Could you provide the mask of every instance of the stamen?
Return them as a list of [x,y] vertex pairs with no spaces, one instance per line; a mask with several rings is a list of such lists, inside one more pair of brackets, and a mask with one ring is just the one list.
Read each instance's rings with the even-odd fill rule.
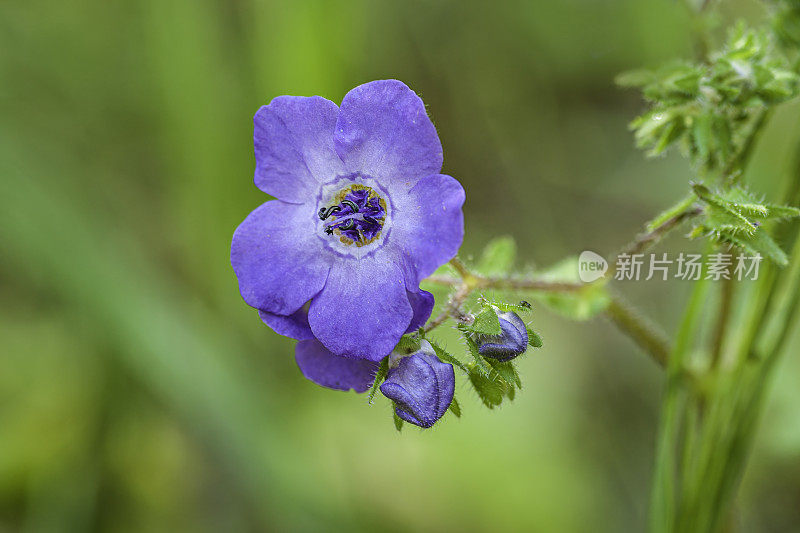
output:
[[341,208],[337,205],[335,206],[331,206],[326,209],[322,208],[320,209],[318,215],[321,220],[324,220],[331,216],[332,214],[341,210]]
[[341,191],[338,195],[340,204],[319,208],[318,215],[321,220],[326,220],[333,217],[324,227],[324,232],[328,235],[339,235],[343,243],[361,246],[369,243],[380,235],[386,215],[385,204],[381,198],[370,188],[352,188]]
[[359,212],[359,206],[354,202],[348,199],[344,199],[341,203],[350,206],[352,210],[354,213]]

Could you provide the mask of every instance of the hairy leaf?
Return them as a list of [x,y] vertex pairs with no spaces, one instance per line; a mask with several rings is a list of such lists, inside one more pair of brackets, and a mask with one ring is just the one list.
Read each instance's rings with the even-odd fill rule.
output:
[[500,322],[496,312],[491,306],[485,305],[475,317],[474,321],[471,325],[467,326],[470,330],[478,334],[485,335],[498,335],[502,333]]
[[494,239],[488,243],[477,266],[477,270],[483,274],[489,276],[498,276],[507,274],[512,270],[516,257],[516,244],[513,238],[508,236],[502,236]]

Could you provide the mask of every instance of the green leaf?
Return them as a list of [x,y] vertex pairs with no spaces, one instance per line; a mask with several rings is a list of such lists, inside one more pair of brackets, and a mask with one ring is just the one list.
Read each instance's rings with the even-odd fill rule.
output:
[[743,187],[735,187],[719,193],[719,197],[744,216],[761,221],[786,219],[793,218],[800,216],[800,209],[793,207],[766,203],[750,191]]
[[[581,321],[589,319],[604,311],[610,302],[605,281],[595,281],[597,282],[584,284],[575,290],[556,292],[547,291],[526,293],[533,299],[540,302],[553,311],[573,320]],[[578,256],[572,256],[564,259],[541,273],[541,279],[547,281],[580,284],[578,260]]]
[[469,373],[469,379],[485,406],[491,409],[501,404],[504,397],[507,391],[505,384],[493,379],[486,375],[482,375],[476,372]]
[[488,304],[498,308],[502,312],[512,312],[516,313],[520,315],[531,312],[533,310],[529,302],[522,301],[518,304],[513,304],[505,302],[499,301],[487,301]]
[[661,154],[677,140],[679,139],[686,129],[682,121],[674,120],[667,124],[663,129],[655,144],[648,154],[651,156],[656,156]]
[[604,311],[610,303],[610,298],[603,283],[591,283],[578,290],[558,293],[543,293],[535,298],[540,301],[551,310],[573,320],[580,321],[588,320]]
[[[650,155],[658,155],[674,145],[685,147],[684,152],[697,164],[708,170],[725,169],[742,149],[754,123],[758,121],[765,109],[800,95],[800,79],[792,62],[775,43],[774,37],[770,32],[748,29],[743,26],[730,33],[725,46],[698,63],[674,62],[653,71],[639,71],[622,74],[617,79],[618,84],[627,87],[640,87],[644,98],[651,103],[650,109],[631,122],[637,146],[648,150]],[[778,34],[785,38],[787,24],[776,24]],[[793,27],[800,33],[800,17],[788,17],[796,23]]]
[[521,379],[512,361],[501,362],[492,359],[488,359],[489,363],[497,375],[505,381],[508,385],[512,387],[515,385],[521,388]]
[[[733,136],[730,117],[715,115],[712,124],[714,134],[716,138],[716,144],[719,153],[717,159],[726,162],[730,159],[730,155],[734,150],[732,143]],[[715,166],[713,165],[707,163],[707,166]]]
[[514,400],[516,395],[516,391],[515,387],[511,386],[509,386],[506,391],[506,396],[509,398],[510,402]]
[[757,227],[745,217],[741,215],[715,205],[710,205],[706,210],[704,220],[704,226],[713,231],[725,231],[735,233],[753,234]]
[[657,78],[655,73],[649,70],[641,69],[623,72],[616,76],[614,82],[619,86],[625,88],[633,88],[646,86],[654,82]]
[[498,335],[502,333],[502,329],[496,311],[490,306],[486,305],[475,317],[474,322],[467,327],[475,333],[483,335]]
[[382,358],[379,367],[376,373],[374,381],[370,389],[368,396],[368,404],[372,404],[377,391],[380,385],[385,379],[388,373],[388,364],[389,356]]
[[401,432],[404,422],[394,411],[393,414],[393,418],[395,427],[398,432]]
[[488,243],[483,252],[477,267],[478,271],[488,276],[499,276],[504,275],[512,270],[516,257],[516,244],[513,238],[508,236],[503,236],[492,240]]
[[536,348],[540,348],[543,346],[543,342],[540,336],[534,331],[528,327],[527,329],[529,342],[528,340],[529,346]]
[[457,400],[455,396],[454,396],[449,407],[449,410],[458,418],[462,417],[461,416],[461,410],[460,405]]
[[768,214],[767,218],[776,220],[800,217],[800,209],[795,207],[774,205],[775,204],[765,204],[768,210]]
[[692,128],[692,139],[699,158],[704,161],[708,159],[710,153],[715,143],[712,126],[712,118],[710,113],[702,113],[695,118]]
[[766,204],[744,187],[736,187],[718,192],[714,192],[699,183],[692,187],[698,196],[706,205],[704,222],[695,230],[695,234],[706,233],[715,236],[719,241],[734,245],[752,254],[758,253],[781,266],[785,266],[788,262],[786,255],[780,247],[772,238],[762,223],[771,220],[778,220],[800,216],[800,210],[792,207]]
[[750,253],[758,253],[770,259],[778,265],[784,267],[789,263],[785,253],[764,228],[758,228],[758,230],[751,235],[739,233],[733,233],[724,231],[719,233],[719,238],[741,248]]

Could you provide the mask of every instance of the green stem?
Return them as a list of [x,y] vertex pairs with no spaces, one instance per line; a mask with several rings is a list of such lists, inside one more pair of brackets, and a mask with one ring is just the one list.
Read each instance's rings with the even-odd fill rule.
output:
[[679,203],[676,210],[671,212],[669,217],[664,220],[659,222],[657,226],[644,233],[639,235],[623,249],[621,253],[632,255],[642,253],[651,246],[659,242],[664,236],[684,222],[702,213],[702,209],[693,205],[697,198],[693,195],[691,195]]
[[658,363],[662,367],[666,367],[669,354],[669,345],[665,335],[661,332],[648,320],[636,312],[625,302],[617,296],[612,296],[605,313],[622,332],[626,334]]
[[733,279],[730,278],[723,281],[720,293],[720,299],[718,316],[715,328],[711,356],[711,362],[710,367],[713,371],[718,368],[721,359],[723,346],[725,340],[732,309],[733,294],[735,288]]
[[678,481],[676,477],[677,461],[677,446],[681,424],[681,406],[686,398],[681,383],[685,357],[691,348],[700,321],[700,317],[705,303],[708,284],[707,280],[701,279],[694,282],[693,291],[686,309],[671,352],[668,359],[667,370],[667,388],[664,396],[656,457],[656,469],[653,480],[650,517],[650,531],[655,532],[671,532],[677,516],[675,501]]
[[[554,282],[532,278],[519,278],[485,277],[473,272],[457,257],[449,262],[459,277],[447,276],[431,276],[425,281],[457,288],[444,310],[424,326],[423,333],[428,333],[446,322],[450,318],[460,318],[463,314],[461,308],[466,300],[474,291],[483,289],[514,290],[536,292],[572,292],[585,289],[591,284],[584,283]],[[665,366],[669,349],[665,335],[657,330],[656,326],[617,297],[612,297],[606,312],[610,319],[661,366]],[[662,231],[666,231],[675,224],[668,223]],[[602,278],[593,283],[604,282]]]

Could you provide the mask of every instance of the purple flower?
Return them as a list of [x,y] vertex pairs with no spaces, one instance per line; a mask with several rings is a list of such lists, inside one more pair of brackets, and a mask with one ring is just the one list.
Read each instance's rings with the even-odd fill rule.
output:
[[529,339],[526,325],[516,313],[512,312],[507,312],[503,313],[497,312],[502,332],[500,335],[480,335],[477,340],[479,353],[484,356],[495,359],[499,361],[507,361],[512,359],[525,352],[527,348]]
[[318,340],[306,340],[298,342],[296,349],[296,361],[301,371],[306,378],[320,385],[333,389],[346,391],[351,388],[360,393],[365,391],[372,385],[379,363],[365,359],[342,357],[331,354]]
[[[425,324],[433,307],[433,295],[419,288],[419,282],[456,254],[463,237],[463,188],[454,178],[441,174],[442,152],[438,137],[420,98],[400,81],[384,80],[358,86],[346,95],[340,108],[322,97],[280,96],[255,114],[255,185],[276,198],[255,209],[234,232],[230,258],[245,302],[258,310],[263,321],[279,333],[303,341],[317,341],[328,355],[376,362],[390,353],[402,335]],[[313,364],[323,369],[322,356],[301,358],[301,342],[297,349],[298,364],[309,379],[326,386],[342,388],[351,370],[341,371],[340,381],[333,380],[336,364],[327,369],[324,378],[309,369]],[[357,390],[363,388],[360,379],[348,383]]]
[[418,352],[401,358],[395,366],[391,366],[386,379],[380,387],[381,392],[394,402],[396,414],[403,420],[424,428],[429,428],[444,415],[453,399],[455,384],[455,376],[453,366],[442,362],[436,357],[427,341],[422,341],[423,346]]

